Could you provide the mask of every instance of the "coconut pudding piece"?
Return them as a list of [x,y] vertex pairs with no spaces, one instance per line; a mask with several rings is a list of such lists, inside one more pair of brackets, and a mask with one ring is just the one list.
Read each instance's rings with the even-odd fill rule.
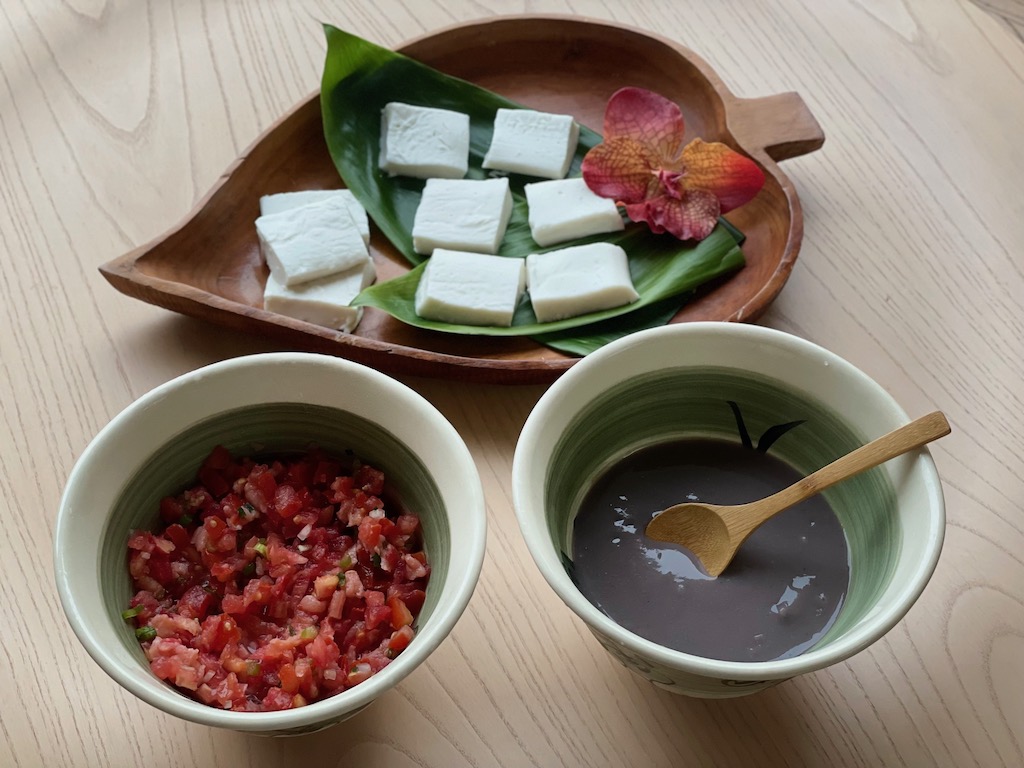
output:
[[413,221],[413,248],[418,254],[429,255],[437,248],[493,254],[498,251],[511,215],[513,204],[508,178],[480,180],[428,179]]
[[624,222],[614,201],[596,194],[589,188],[583,178],[573,178],[539,182],[525,185],[525,194],[528,205],[528,219],[532,237],[539,246],[544,247],[590,235],[624,230]]
[[538,321],[549,322],[628,304],[640,298],[632,283],[626,253],[620,246],[604,243],[593,243],[565,248],[540,254],[531,254],[526,258],[527,283],[533,308]]
[[379,162],[379,167],[392,176],[408,176],[418,178],[439,178],[460,179],[467,173],[470,136],[470,121],[468,115],[454,111],[393,102],[386,105],[382,113]]
[[510,326],[517,305],[525,284],[525,268],[523,259],[448,250],[437,248],[425,268],[416,292],[415,309],[421,317],[452,323],[475,325]]
[[501,109],[496,112],[492,141],[482,163],[482,168],[498,170],[550,179],[563,179],[568,171],[578,142],[579,128],[571,116],[523,109]]

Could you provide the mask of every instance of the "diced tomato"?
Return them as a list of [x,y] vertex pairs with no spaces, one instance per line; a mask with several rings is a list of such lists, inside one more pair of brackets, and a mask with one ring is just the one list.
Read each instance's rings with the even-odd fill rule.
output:
[[217,516],[210,516],[205,518],[202,526],[206,533],[205,545],[202,547],[196,546],[201,552],[218,553],[234,552],[237,547],[237,535],[235,531],[229,529],[225,521]]
[[182,549],[188,546],[190,542],[190,538],[188,533],[182,525],[176,523],[168,526],[164,533],[167,538],[175,544],[177,548]]
[[316,597],[321,600],[329,600],[337,590],[339,583],[339,579],[337,575],[331,574],[327,574],[317,578],[314,583],[313,589]]
[[193,618],[189,618],[176,614],[157,614],[150,619],[149,624],[156,632],[158,637],[165,638],[181,636],[185,640],[200,633],[200,623]]
[[271,502],[274,498],[277,487],[277,483],[274,477],[264,465],[257,465],[253,470],[244,486],[243,493],[244,498],[256,508],[261,514],[265,514],[268,510]]
[[388,598],[397,597],[404,602],[409,610],[414,616],[419,614],[425,599],[425,592],[417,587],[415,583],[409,582],[399,584],[395,584],[388,588]]
[[365,662],[360,662],[351,667],[347,676],[347,682],[349,686],[355,685],[369,678],[372,674],[372,670],[369,664]]
[[333,493],[330,497],[333,502],[338,503],[352,498],[354,486],[353,478],[349,476],[342,476],[337,478],[331,483],[330,488]]
[[221,497],[230,491],[232,486],[222,475],[220,471],[212,467],[204,466],[198,471],[198,479],[208,490],[213,497]]
[[289,709],[293,707],[293,695],[289,694],[278,687],[271,687],[263,698],[263,708],[267,711],[276,711]]
[[257,469],[255,476],[250,478],[254,481],[257,488],[267,499],[273,498],[277,487],[277,481],[273,473],[264,469],[262,472]]
[[365,620],[367,628],[372,630],[382,624],[390,623],[392,612],[391,608],[385,605],[380,606],[368,606],[365,615]]
[[374,551],[380,543],[381,535],[381,521],[370,517],[364,517],[359,526],[359,541],[368,551]]
[[405,625],[395,631],[390,638],[388,645],[388,649],[396,654],[405,649],[411,641],[415,633],[411,626]]
[[345,579],[344,584],[346,596],[352,598],[362,598],[364,590],[362,581],[358,573],[354,570],[349,570],[345,572]]
[[182,503],[184,514],[193,514],[203,511],[212,503],[213,499],[210,493],[204,487],[197,487],[185,491],[179,499]]
[[291,486],[287,485],[279,485],[276,490],[273,500],[272,506],[275,512],[282,518],[289,519],[300,512],[303,507],[303,502],[302,495]]
[[[346,642],[350,642],[352,649],[358,654],[362,654],[378,646],[381,642],[384,636],[383,629],[378,627],[370,628],[363,622],[357,622],[354,626],[354,631],[350,630],[349,634],[346,638]],[[358,626],[362,623],[362,627]]]
[[358,468],[353,477],[354,485],[369,494],[378,495],[382,492],[384,485],[384,473],[368,465],[364,464]]
[[284,565],[302,565],[308,562],[307,558],[290,548],[286,546],[280,538],[272,533],[267,540],[267,558],[271,566]]
[[214,601],[214,595],[199,585],[189,588],[179,599],[176,606],[176,611],[187,618],[202,619],[206,617]]
[[385,667],[391,662],[391,658],[387,654],[386,650],[378,647],[360,657],[359,661],[364,662],[369,664],[373,673],[378,672]]
[[428,574],[427,567],[421,558],[408,554],[404,558],[407,569],[407,575],[410,580],[414,580],[422,578]]
[[295,666],[291,663],[284,663],[278,671],[278,675],[281,681],[281,687],[285,692],[293,694],[297,693],[299,689],[299,679],[296,673]]
[[233,618],[225,614],[221,614],[209,617],[202,622],[202,630],[199,634],[197,647],[208,652],[220,652],[230,643],[238,643],[242,637],[239,625]]
[[240,595],[225,595],[221,601],[222,610],[226,613],[234,614],[243,613],[247,605],[245,599]]
[[307,648],[307,655],[319,669],[324,670],[337,661],[341,654],[341,652],[334,640],[320,633],[310,644]]
[[172,497],[164,497],[160,503],[160,515],[163,520],[168,523],[177,522],[181,519],[184,514],[184,509],[182,504],[176,499]]
[[150,553],[147,563],[148,574],[159,583],[167,589],[174,582],[174,576],[171,567],[171,562],[165,553],[158,550]]
[[228,709],[236,708],[235,705],[244,703],[247,685],[239,683],[235,673],[230,673],[225,677],[217,681],[212,686],[205,683],[199,686],[197,693],[198,698],[205,703]]
[[326,601],[320,600],[314,595],[308,594],[303,596],[297,605],[297,608],[312,615],[321,615],[326,612],[328,604]]
[[382,624],[390,622],[392,612],[390,607],[385,604],[385,594],[379,591],[374,590],[370,591],[366,591],[364,596],[366,603],[365,621],[367,629],[371,630]]
[[413,515],[399,515],[395,522],[397,533],[403,535],[410,535],[416,532],[419,526],[419,518]]
[[160,603],[152,593],[145,590],[141,590],[130,600],[129,607],[132,609],[138,609],[138,613],[134,615],[136,626],[144,626],[156,613],[159,609]]
[[159,637],[153,640],[146,652],[150,662],[151,669],[157,677],[173,682],[176,686],[194,691],[198,688],[202,674],[200,651],[183,645],[179,639],[165,639]]
[[202,466],[205,468],[211,468],[220,471],[227,469],[233,464],[233,459],[230,452],[222,445],[218,444],[213,448],[211,452],[204,461]]
[[301,657],[295,662],[294,669],[299,688],[299,692],[305,699],[314,700],[318,694],[318,687],[314,675],[311,658],[305,657]]
[[346,597],[345,591],[338,589],[331,598],[328,608],[327,617],[333,619],[341,619]]
[[388,605],[391,610],[391,623],[393,628],[398,629],[404,626],[411,625],[414,619],[412,613],[403,600],[396,595],[394,595],[388,599]]
[[150,631],[142,643],[154,673],[208,705],[244,711],[267,711],[302,706],[355,685],[386,666],[412,637],[411,623],[422,608],[429,568],[420,548],[419,522],[415,515],[388,515],[383,503],[384,473],[362,464],[349,474],[342,474],[342,462],[316,450],[301,458],[258,464],[249,458],[235,461],[221,445],[214,449],[198,471],[198,484],[160,502],[163,532],[133,531],[127,543],[129,569],[136,591],[125,618]]
[[305,540],[308,536],[312,529],[313,524],[317,523],[320,518],[319,510],[314,507],[307,506],[303,506],[300,511],[291,516],[291,521],[299,530],[297,537],[301,540]]
[[396,567],[402,559],[402,554],[397,546],[389,544],[382,549],[380,568],[386,572],[393,573]]

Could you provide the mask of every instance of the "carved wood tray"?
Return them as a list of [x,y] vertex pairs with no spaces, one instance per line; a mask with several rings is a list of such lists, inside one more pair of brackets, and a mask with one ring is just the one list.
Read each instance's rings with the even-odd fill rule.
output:
[[[670,40],[613,24],[565,17],[515,16],[455,26],[405,43],[397,50],[446,73],[466,79],[535,109],[572,114],[580,122],[600,131],[606,101],[616,89],[629,84],[654,90],[681,104],[688,135],[725,142],[759,162],[766,174],[766,185],[755,200],[728,215],[745,234],[745,268],[705,289],[679,312],[672,322],[700,320],[753,321],[763,312],[785,284],[798,253],[803,233],[802,213],[796,191],[776,162],[817,150],[824,142],[822,130],[799,95],[788,93],[754,99],[738,99],[699,56]],[[341,181],[324,144],[318,93],[310,96],[262,134],[232,166],[184,221],[164,235],[99,268],[110,284],[129,296],[245,332],[259,334],[297,348],[345,357],[390,373],[425,375],[480,382],[549,383],[576,360],[523,338],[466,337],[415,329],[373,309],[366,310],[356,333],[344,334],[271,313],[261,309],[266,272],[254,227],[260,195],[294,190],[341,187]],[[409,267],[375,227],[370,247],[381,281],[402,273]]]

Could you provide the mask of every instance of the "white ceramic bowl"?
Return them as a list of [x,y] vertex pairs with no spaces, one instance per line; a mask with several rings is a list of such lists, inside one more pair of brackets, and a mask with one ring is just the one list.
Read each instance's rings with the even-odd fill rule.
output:
[[588,487],[612,463],[645,445],[689,435],[738,439],[736,421],[728,401],[737,403],[754,438],[772,426],[804,418],[807,422],[774,445],[772,452],[807,474],[852,449],[909,421],[906,414],[886,391],[851,364],[817,345],[773,329],[730,323],[677,324],[635,334],[608,345],[575,365],[543,395],[522,429],[513,464],[513,499],[523,535],[540,570],[561,599],[587,623],[604,647],[628,667],[673,692],[714,698],[744,695],[846,659],[876,641],[899,621],[922,592],[936,565],[944,535],[944,505],[940,482],[928,450],[905,455],[837,486],[825,494],[843,526],[851,551],[851,585],[836,623],[813,648],[794,658],[765,662],[729,662],[698,657],[661,646],[623,628],[587,600],[570,577],[572,520]]
[[[453,628],[469,601],[478,578],[484,552],[486,519],[482,488],[473,459],[454,427],[427,401],[405,385],[369,368],[333,357],[296,353],[254,355],[215,364],[176,378],[146,394],[113,419],[86,448],[69,477],[58,515],[55,539],[55,564],[58,592],[69,622],[87,651],[110,676],[141,699],[173,715],[202,724],[267,734],[292,734],[321,729],[353,715],[423,662]],[[279,712],[243,713],[220,710],[188,698],[154,676],[130,627],[119,615],[132,595],[125,549],[129,528],[152,528],[157,524],[159,499],[191,482],[204,456],[219,442],[237,454],[256,451],[301,450],[313,442],[334,453],[350,448],[361,458],[385,471],[388,484],[406,506],[420,515],[432,574],[413,643],[386,668],[354,688],[301,708]]]

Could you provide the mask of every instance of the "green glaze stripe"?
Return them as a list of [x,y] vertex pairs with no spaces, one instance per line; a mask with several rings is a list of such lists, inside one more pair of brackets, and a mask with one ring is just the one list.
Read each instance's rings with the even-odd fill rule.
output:
[[[220,442],[236,456],[277,455],[304,451],[314,444],[339,457],[349,453],[384,471],[389,491],[403,507],[421,516],[424,543],[432,568],[432,584],[444,583],[451,560],[448,520],[440,492],[424,465],[401,440],[360,416],[337,409],[298,403],[277,403],[239,408],[185,427],[139,466],[120,493],[102,536],[98,565],[103,599],[112,622],[120,627],[119,638],[128,651],[140,659],[144,656],[129,624],[119,617],[133,593],[127,567],[126,544],[130,529],[153,529],[160,525],[158,510],[161,497],[179,492],[195,481],[196,472],[212,448]],[[440,589],[429,589],[419,621],[425,622],[437,606]]]
[[[736,420],[728,401],[737,402],[754,443],[770,428],[790,421],[805,420],[801,425],[782,435],[769,451],[806,475],[867,442],[819,401],[776,380],[721,368],[675,368],[644,375],[616,386],[586,405],[567,427],[554,450],[546,477],[545,502],[549,535],[554,545],[563,553],[571,553],[572,521],[587,491],[598,476],[630,453],[652,444],[688,436],[715,437],[740,441]],[[823,647],[857,623],[871,608],[892,577],[900,545],[895,492],[885,472],[877,468],[835,486],[824,493],[844,529],[850,553],[851,583],[842,611],[834,625],[815,647]]]

